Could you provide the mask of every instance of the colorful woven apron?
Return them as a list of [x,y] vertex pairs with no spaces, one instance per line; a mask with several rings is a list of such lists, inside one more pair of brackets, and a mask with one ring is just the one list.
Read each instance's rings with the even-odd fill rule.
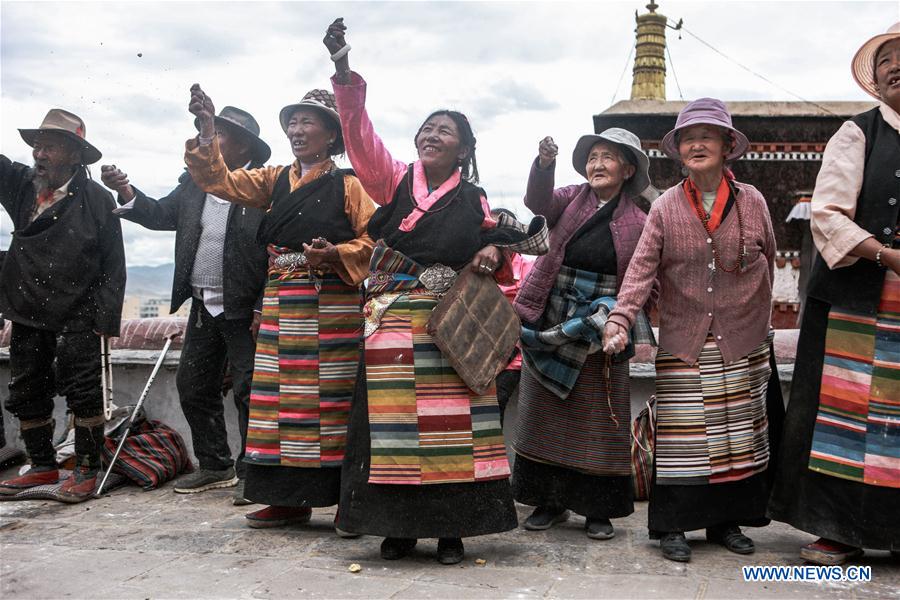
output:
[[367,320],[371,315],[371,307],[378,304],[380,298],[390,294],[390,302],[383,304],[373,331],[365,340],[365,357],[371,449],[369,483],[419,485],[481,481],[508,478],[510,471],[503,439],[496,393],[492,387],[485,395],[477,395],[467,387],[435,345],[425,328],[439,297],[424,287],[418,278],[425,268],[379,242],[372,257]]
[[886,275],[877,315],[873,317],[836,308],[829,311],[819,405],[814,431],[809,461],[809,469],[831,476],[881,487],[900,488],[900,277],[889,270]]
[[245,461],[254,464],[315,468],[340,466],[344,456],[350,404],[354,388],[362,326],[359,288],[345,284],[336,274],[328,273],[310,278],[309,272],[299,271],[281,274],[273,270],[265,289],[261,324],[257,341],[251,396]]
[[696,364],[691,366],[660,348],[656,360],[657,422],[655,455],[657,485],[702,485],[742,480],[764,470],[769,461],[768,421],[766,407],[766,394],[771,371],[769,363],[770,337],[746,357],[726,365],[712,335],[708,336]]

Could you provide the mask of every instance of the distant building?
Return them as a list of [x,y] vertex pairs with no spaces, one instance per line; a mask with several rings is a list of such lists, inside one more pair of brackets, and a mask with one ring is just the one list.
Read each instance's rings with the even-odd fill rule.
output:
[[169,313],[171,298],[167,297],[147,297],[132,295],[126,296],[123,304],[122,319],[153,318],[157,318],[174,316],[181,317],[189,317],[191,303],[187,302],[180,307],[178,311],[171,315]]
[[[767,199],[781,259],[787,258],[787,269],[780,268],[776,278],[777,293],[773,320],[777,325],[793,327],[801,296],[797,294],[797,274],[789,272],[800,260],[794,260],[802,248],[803,230],[785,222],[800,192],[813,189],[826,143],[847,119],[876,105],[870,102],[852,102],[730,101],[724,99],[733,117],[734,126],[746,135],[751,143],[748,153],[732,165],[735,177],[758,188]],[[666,101],[665,74],[666,26],[677,29],[682,25],[667,25],[667,17],[656,12],[658,5],[651,0],[647,13],[636,17],[636,47],[631,98],[617,103],[593,117],[595,133],[611,127],[622,127],[637,134],[650,158],[650,175],[653,185],[661,191],[679,182],[684,177],[678,164],[660,151],[659,146],[664,135],[674,127],[678,113],[687,103],[683,101]]]

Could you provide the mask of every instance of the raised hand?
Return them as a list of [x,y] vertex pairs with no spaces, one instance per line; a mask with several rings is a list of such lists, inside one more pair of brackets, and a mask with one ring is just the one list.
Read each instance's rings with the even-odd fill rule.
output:
[[132,200],[135,194],[130,184],[127,174],[120,170],[114,165],[101,165],[101,179],[104,185],[115,191],[127,202]]
[[201,89],[200,85],[195,83],[190,88],[191,95],[188,110],[198,118],[200,127],[200,136],[206,138],[212,138],[215,134],[215,128],[214,123],[215,109],[211,98]]
[[338,83],[343,84],[349,83],[350,79],[350,69],[348,55],[350,48],[346,41],[345,35],[347,28],[343,22],[343,18],[336,18],[329,26],[323,39],[324,44],[328,50],[335,65],[335,76]]
[[343,22],[343,18],[336,18],[329,26],[326,32],[323,42],[326,47],[332,55],[334,54],[346,45],[345,34],[347,29]]
[[539,151],[538,155],[540,168],[545,169],[549,167],[553,162],[555,160],[558,153],[558,148],[552,137],[548,136],[539,141]]

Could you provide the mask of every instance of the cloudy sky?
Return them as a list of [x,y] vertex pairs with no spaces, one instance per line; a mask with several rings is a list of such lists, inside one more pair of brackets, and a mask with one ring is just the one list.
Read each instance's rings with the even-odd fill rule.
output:
[[[37,127],[49,107],[67,108],[86,120],[88,139],[104,153],[103,164],[114,163],[128,172],[132,182],[153,196],[172,190],[183,167],[183,143],[194,131],[187,107],[190,84],[199,82],[219,107],[229,104],[251,111],[260,123],[263,137],[273,148],[272,164],[287,164],[292,157],[277,120],[278,110],[313,88],[328,87],[333,66],[320,40],[332,18],[343,16],[348,27],[351,65],[369,81],[368,108],[377,129],[397,159],[414,160],[412,138],[421,120],[434,108],[451,107],[467,112],[478,136],[477,158],[489,202],[525,213],[521,200],[530,164],[542,136],[553,135],[566,158],[580,135],[592,132],[591,116],[630,94],[631,64],[625,64],[634,44],[634,15],[646,2],[294,2],[14,2],[0,1],[0,151],[12,159],[30,163],[30,151],[18,134],[17,127]],[[692,2],[661,0],[659,10],[716,48],[780,86],[760,80],[686,34],[668,33],[671,57],[684,100],[709,95],[728,100],[796,100],[787,91],[812,100],[868,100],[850,77],[849,60],[862,42],[900,19],[900,4],[896,0],[859,2],[722,1]],[[155,265],[172,261],[174,234],[151,232],[125,222],[127,261],[132,265]],[[557,173],[557,184],[578,182],[579,177],[564,159]],[[0,214],[0,247],[8,246],[9,220]],[[670,63],[667,98],[680,99]]]

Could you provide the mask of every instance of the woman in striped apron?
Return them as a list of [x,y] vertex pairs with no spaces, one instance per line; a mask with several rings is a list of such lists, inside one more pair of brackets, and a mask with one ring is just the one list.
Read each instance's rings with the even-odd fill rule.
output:
[[862,554],[864,548],[890,550],[900,559],[900,275],[900,238],[898,234],[900,199],[900,22],[884,34],[873,37],[860,48],[852,62],[853,75],[864,90],[880,101],[880,105],[847,121],[828,143],[813,195],[811,229],[819,254],[810,277],[785,428],[784,444],[769,509],[770,517],[821,537],[800,550],[802,558],[822,565],[837,565]]
[[365,230],[375,208],[353,172],[337,169],[331,157],[345,151],[333,95],[325,90],[312,90],[300,102],[282,108],[279,118],[296,159],[292,165],[228,171],[221,157],[214,132],[207,137],[202,125],[214,107],[198,85],[192,91],[191,110],[200,118],[201,136],[187,142],[185,160],[195,183],[207,192],[236,203],[268,209],[257,235],[267,246],[270,257],[255,359],[245,460],[248,464],[244,497],[269,506],[246,515],[250,527],[273,527],[310,521],[312,508],[337,505],[340,491],[340,469],[345,451],[350,403],[354,385],[362,327],[360,283],[365,279],[373,245]]
[[350,434],[344,467],[339,527],[353,532],[384,537],[380,554],[385,560],[399,559],[411,552],[419,538],[438,538],[437,559],[444,564],[456,564],[464,558],[463,538],[515,529],[517,520],[509,483],[509,468],[494,388],[480,395],[468,388],[434,343],[426,328],[430,314],[461,268],[469,268],[505,283],[511,279],[508,261],[503,260],[500,247],[531,254],[542,249],[526,247],[527,234],[513,227],[499,227],[491,217],[483,190],[476,186],[475,138],[466,116],[454,111],[436,111],[425,120],[414,139],[419,158],[411,165],[393,159],[375,132],[365,108],[366,82],[349,68],[343,24],[339,18],[329,28],[324,41],[337,67],[333,82],[349,159],[372,199],[380,205],[369,223],[369,233],[377,242],[371,263],[365,303],[366,340],[351,412]]
[[662,139],[661,150],[685,166],[689,177],[663,194],[654,203],[604,333],[605,350],[619,352],[626,346],[628,332],[658,279],[660,324],[659,349],[656,360],[657,417],[654,476],[648,513],[651,539],[659,539],[664,558],[686,562],[692,554],[684,532],[705,528],[707,539],[741,555],[754,552],[754,542],[741,532],[740,525],[764,525],[769,486],[766,474],[776,437],[771,426],[779,424],[784,411],[771,352],[771,296],[776,242],[765,198],[752,186],[735,181],[725,162],[737,160],[750,146],[746,137],[732,126],[731,117],[722,101],[704,97],[689,104],[679,114],[675,128]]
[[[600,134],[582,136],[572,154],[573,166],[588,182],[554,189],[556,146],[550,137],[543,139],[529,176],[525,204],[535,213],[546,217],[552,228],[550,253],[539,258],[516,298],[516,308],[523,322],[523,367],[518,408],[513,489],[517,502],[537,507],[524,523],[527,530],[543,530],[567,519],[570,510],[585,516],[585,532],[592,539],[611,539],[615,534],[610,518],[625,517],[633,512],[630,448],[630,382],[628,361],[634,351],[611,358],[599,351],[604,323],[643,229],[646,216],[634,200],[650,186],[648,171],[649,161],[634,133],[613,127]],[[642,343],[654,343],[649,321],[643,311],[638,314],[635,332]]]

